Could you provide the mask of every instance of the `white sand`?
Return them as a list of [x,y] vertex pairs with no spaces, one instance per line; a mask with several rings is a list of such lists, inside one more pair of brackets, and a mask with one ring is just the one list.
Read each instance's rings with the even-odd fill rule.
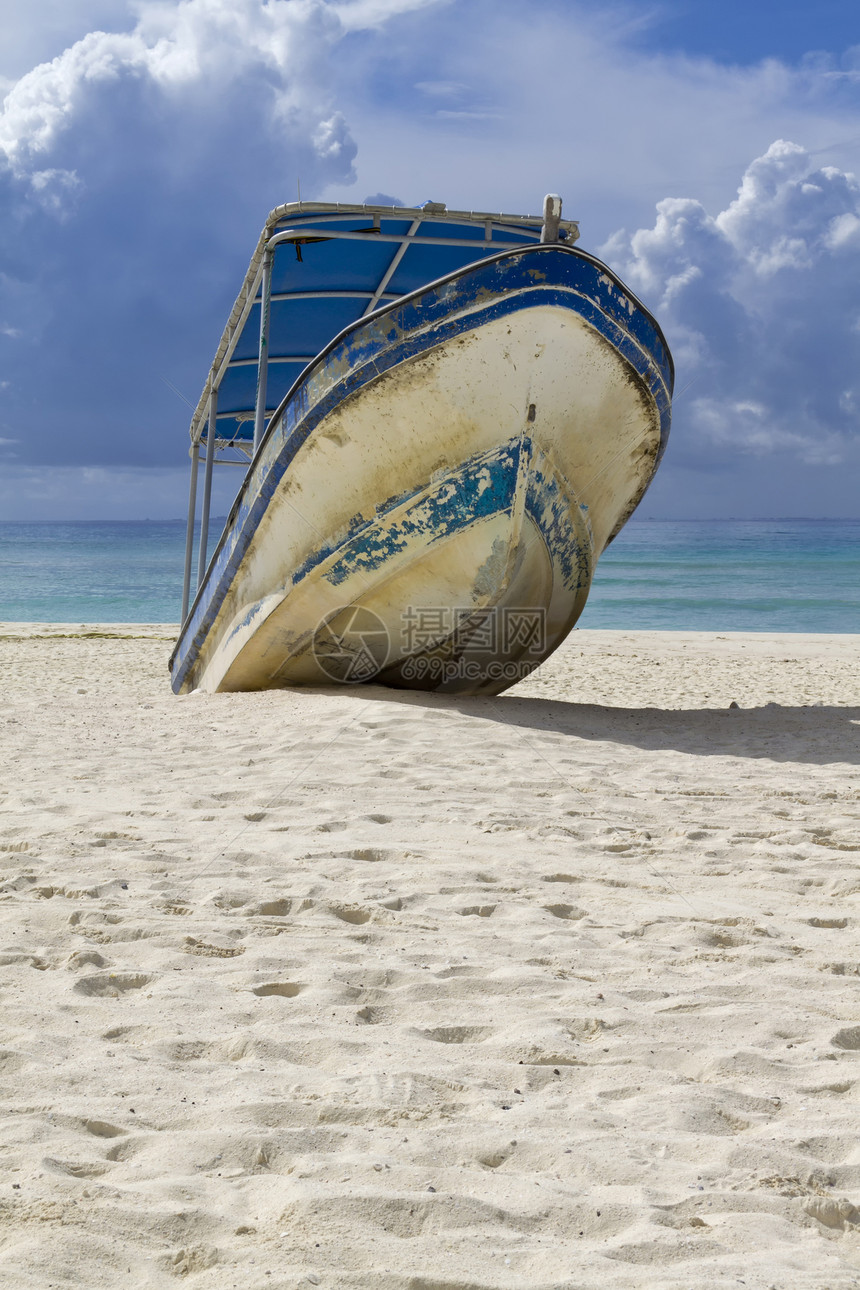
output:
[[375,689],[174,697],[167,682],[167,628],[91,629],[6,627],[0,636],[2,671],[0,814],[0,1284],[4,1287],[202,1287],[371,1287],[375,1290],[591,1290],[595,1287],[851,1288],[860,1286],[860,808],[860,637],[581,632],[534,678],[500,700],[455,700]]

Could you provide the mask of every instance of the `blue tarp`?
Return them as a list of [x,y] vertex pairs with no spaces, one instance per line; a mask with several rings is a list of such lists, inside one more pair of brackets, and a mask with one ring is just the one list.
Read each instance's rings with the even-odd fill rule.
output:
[[[456,270],[510,246],[533,244],[541,239],[542,217],[521,217],[468,212],[449,212],[433,203],[416,209],[298,203],[278,208],[269,217],[215,359],[191,428],[192,440],[206,442],[209,390],[218,387],[216,444],[221,448],[252,443],[257,388],[263,257],[273,238],[287,237],[272,248],[266,403],[266,418],[273,413],[305,367],[341,331],[367,313]],[[564,221],[560,233],[571,244],[578,234],[576,223]],[[331,236],[351,232],[351,238]],[[385,281],[397,256],[396,268]]]

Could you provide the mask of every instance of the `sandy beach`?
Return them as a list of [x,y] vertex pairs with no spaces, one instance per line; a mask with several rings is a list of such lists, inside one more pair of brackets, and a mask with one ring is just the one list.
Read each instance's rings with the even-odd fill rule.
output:
[[169,627],[0,624],[0,1072],[0,1284],[4,1287],[240,1287],[245,1290],[357,1287],[382,1290],[582,1290],[605,1287],[849,1290],[860,1286],[860,636],[580,631],[534,676],[500,699],[464,700],[368,688],[173,697],[168,684]]

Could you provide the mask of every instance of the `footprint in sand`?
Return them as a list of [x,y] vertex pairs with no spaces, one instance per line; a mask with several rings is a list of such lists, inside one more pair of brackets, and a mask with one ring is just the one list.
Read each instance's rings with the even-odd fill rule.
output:
[[247,915],[253,916],[287,917],[293,909],[294,903],[293,898],[281,897],[249,905],[244,911]]
[[146,1139],[139,1136],[124,1136],[105,1152],[105,1159],[115,1163],[128,1161],[141,1154],[146,1144]]
[[107,961],[101,954],[94,950],[79,950],[73,952],[66,961],[65,966],[70,971],[79,971],[87,967],[101,968],[107,966]]
[[203,1245],[189,1247],[181,1247],[174,1252],[163,1255],[157,1260],[160,1266],[171,1275],[180,1278],[212,1268],[219,1263],[221,1256],[217,1248]]
[[569,1054],[562,1054],[554,1052],[542,1052],[535,1050],[530,1055],[523,1059],[523,1065],[530,1066],[549,1067],[553,1068],[553,1074],[559,1075],[561,1067],[582,1066],[586,1064],[583,1060]]
[[852,1051],[860,1050],[860,1026],[855,1026],[841,1029],[831,1038],[831,1044],[842,1049]]
[[356,1011],[356,1019],[364,1024],[375,1025],[383,1024],[391,1021],[396,1014],[395,1010],[391,1008],[379,1007],[374,1007],[367,1005]]
[[369,847],[365,848],[356,848],[345,853],[342,858],[355,860],[368,863],[373,863],[402,860],[402,854],[385,848]]
[[825,1227],[836,1230],[847,1230],[860,1226],[860,1212],[847,1197],[840,1199],[816,1196],[809,1200],[805,1206],[806,1213],[815,1219]]
[[328,911],[341,921],[355,925],[362,925],[368,922],[372,916],[371,911],[357,906],[353,906],[329,905]]
[[192,912],[191,907],[177,900],[166,900],[155,906],[158,912],[169,915],[180,916],[187,916]]
[[66,1161],[50,1157],[44,1157],[42,1161],[43,1166],[50,1172],[78,1178],[94,1178],[99,1177],[106,1173],[111,1165],[100,1161],[84,1161],[80,1162]]
[[153,976],[142,973],[97,973],[77,980],[73,988],[78,993],[93,997],[115,998],[129,992],[141,989],[154,980]]
[[100,1138],[111,1138],[125,1136],[129,1130],[111,1123],[95,1119],[88,1119],[80,1122],[80,1126],[82,1130],[93,1136]]
[[232,958],[242,955],[247,947],[240,945],[213,944],[189,936],[184,939],[183,952],[203,957],[220,958]]
[[418,1031],[423,1037],[433,1042],[447,1044],[459,1044],[482,1043],[494,1033],[491,1027],[473,1026],[452,1026],[450,1027],[440,1027],[429,1030]]
[[5,1081],[18,1072],[28,1064],[28,1058],[24,1055],[9,1049],[0,1049],[0,1075]]
[[517,1145],[516,1140],[512,1140],[510,1143],[498,1148],[485,1149],[476,1155],[477,1162],[488,1169],[496,1169],[503,1165],[510,1157]]

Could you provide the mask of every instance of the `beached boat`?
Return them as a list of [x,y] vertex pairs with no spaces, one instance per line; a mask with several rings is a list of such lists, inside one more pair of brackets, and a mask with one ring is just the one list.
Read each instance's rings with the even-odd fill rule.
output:
[[[191,422],[192,473],[181,631],[171,662],[174,690],[231,690],[362,681],[463,693],[498,693],[536,667],[566,637],[585,605],[596,561],[642,498],[665,448],[670,420],[672,361],[658,324],[608,267],[575,247],[578,225],[561,219],[561,199],[548,196],[541,218],[449,211],[436,202],[417,208],[296,203],[275,209],[265,226]],[[220,462],[242,465],[246,472],[212,559],[206,560],[213,466]],[[189,610],[199,463],[205,464],[197,591]]]

